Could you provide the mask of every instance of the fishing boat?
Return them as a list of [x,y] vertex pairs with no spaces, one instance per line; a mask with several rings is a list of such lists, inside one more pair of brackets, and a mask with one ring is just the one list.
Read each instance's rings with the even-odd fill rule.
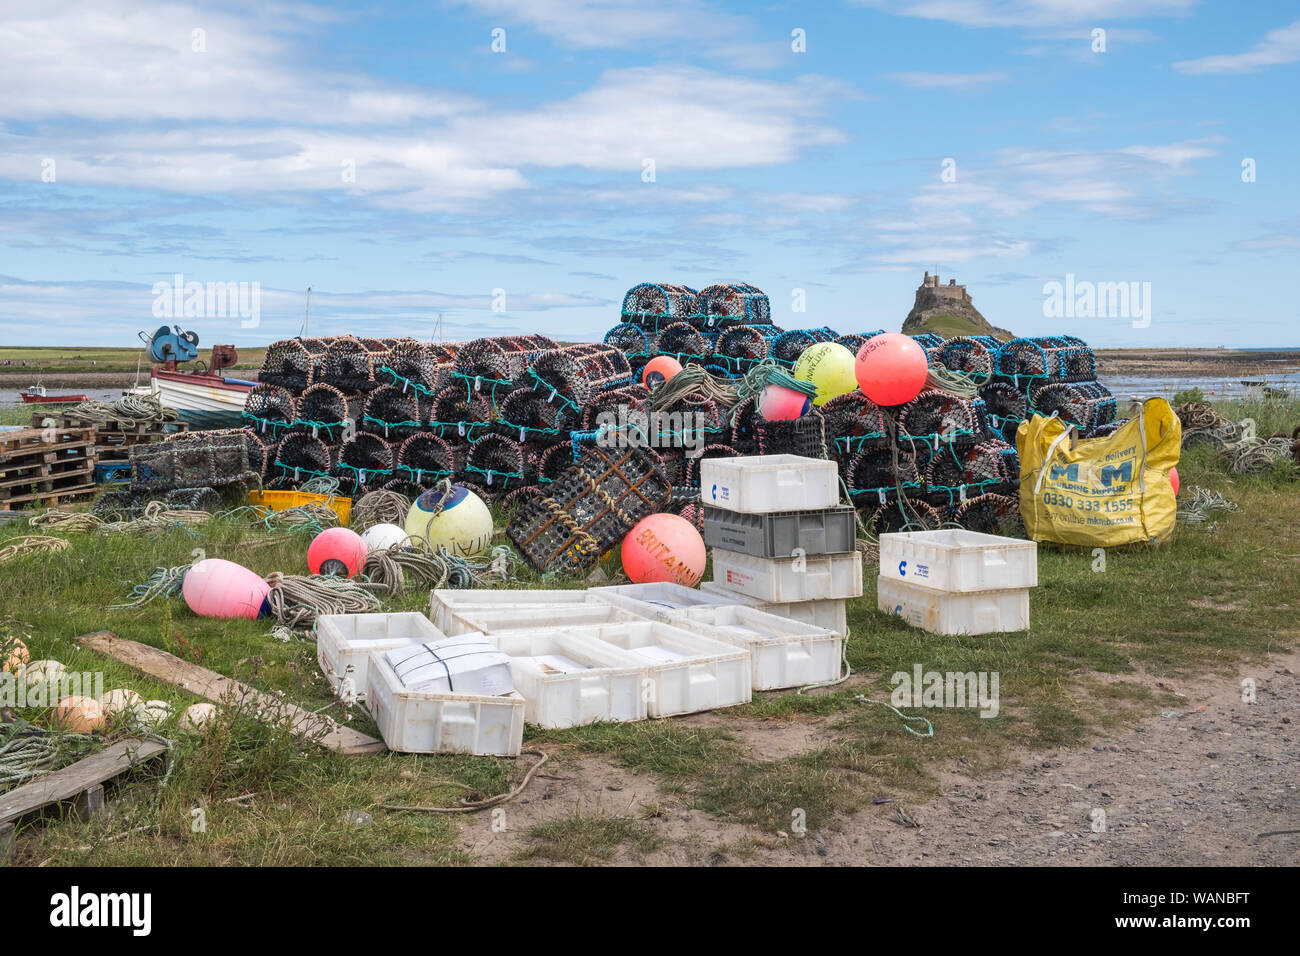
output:
[[[212,347],[210,360],[206,363],[198,359],[199,338],[195,332],[162,326],[151,335],[140,334],[152,363],[150,373],[150,391],[163,405],[177,410],[181,419],[197,430],[238,427],[242,422],[242,413],[248,395],[257,382],[227,376],[222,372],[238,363],[238,354],[234,346],[218,344]],[[199,366],[192,370],[182,370],[181,365],[193,362]]]
[[78,404],[88,400],[88,396],[81,394],[49,395],[44,385],[38,383],[29,387],[21,393],[23,402],[29,404],[55,405]]

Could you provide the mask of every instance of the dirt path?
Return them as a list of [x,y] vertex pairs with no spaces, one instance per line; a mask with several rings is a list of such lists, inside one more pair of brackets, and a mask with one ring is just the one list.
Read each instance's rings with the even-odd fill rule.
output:
[[[614,861],[656,865],[1017,865],[1295,865],[1300,862],[1300,834],[1258,836],[1269,831],[1300,829],[1300,648],[1240,668],[1236,677],[1211,676],[1188,681],[1164,680],[1165,686],[1186,699],[1176,712],[1154,713],[1133,728],[1077,748],[1025,754],[1007,769],[978,778],[965,774],[959,761],[939,769],[941,796],[921,805],[907,802],[868,807],[802,839],[723,822],[660,791],[654,780],[590,759],[552,762],[549,773],[507,808],[507,830],[493,833],[487,820],[464,827],[464,846],[483,863],[505,862],[524,845],[529,827],[578,813],[639,817],[660,838],[662,847],[641,860],[615,854]],[[825,721],[797,724],[751,721],[737,731],[739,741],[761,759],[774,759],[826,744]],[[1242,702],[1242,678],[1255,679],[1255,703]],[[921,824],[917,829],[894,821],[897,808]]]

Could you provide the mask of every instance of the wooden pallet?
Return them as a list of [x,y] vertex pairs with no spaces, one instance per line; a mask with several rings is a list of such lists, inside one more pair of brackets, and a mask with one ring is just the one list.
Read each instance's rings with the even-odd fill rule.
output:
[[93,475],[96,462],[93,428],[59,428],[50,429],[27,429],[0,434],[0,511],[11,511],[20,505],[37,502],[52,506],[70,498],[94,493]]
[[56,427],[50,429],[32,428],[0,433],[0,470],[4,470],[7,465],[21,463],[33,455],[50,460],[59,457],[60,453],[91,447],[95,444],[95,431],[93,427],[64,428]]
[[33,427],[43,427],[45,422],[54,421],[58,427],[71,428],[93,428],[97,455],[100,461],[125,461],[129,459],[129,450],[132,445],[156,442],[172,435],[188,432],[189,424],[183,421],[142,423],[128,420],[111,420],[101,421],[64,412],[57,419],[48,413],[34,413],[33,418]]
[[83,819],[97,815],[105,809],[104,785],[119,776],[165,753],[167,746],[156,740],[133,738],[117,742],[102,752],[84,758],[66,767],[48,773],[0,795],[0,862],[6,862],[14,847],[14,824],[22,818],[50,806],[73,801],[75,810]]

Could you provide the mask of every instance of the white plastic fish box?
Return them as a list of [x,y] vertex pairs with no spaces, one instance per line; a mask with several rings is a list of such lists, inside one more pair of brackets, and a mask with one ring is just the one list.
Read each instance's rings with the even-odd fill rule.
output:
[[336,692],[350,668],[354,688],[359,694],[366,690],[370,655],[383,652],[410,644],[441,641],[447,636],[423,615],[415,612],[331,615],[318,616],[316,623],[317,655],[319,666]]
[[574,607],[589,603],[593,600],[585,589],[562,590],[490,589],[438,589],[430,593],[430,617],[435,625],[449,636],[475,631],[480,629],[469,625],[465,618],[466,613],[472,611],[497,611],[503,608],[529,611],[532,621],[540,620],[555,607]]
[[388,748],[397,752],[418,753],[460,753],[496,756],[517,756],[521,751],[525,714],[525,699],[518,693],[496,696],[408,691],[404,688],[393,667],[382,653],[371,657],[367,683],[367,699],[370,711]]
[[849,554],[813,556],[801,558],[760,558],[716,548],[712,552],[713,581],[739,593],[773,603],[781,603],[859,597],[863,594],[861,553],[855,551]]
[[588,603],[576,605],[526,606],[506,606],[490,608],[466,608],[456,614],[457,623],[488,635],[525,628],[575,627],[643,620],[647,619],[647,615],[639,614],[629,606],[624,607],[601,601],[593,600]]
[[948,592],[915,585],[881,575],[878,579],[878,607],[882,612],[902,617],[908,624],[936,634],[947,635],[974,635],[1028,630],[1030,623],[1029,589],[998,590],[967,592]]
[[835,632],[754,608],[737,606],[695,608],[684,612],[677,626],[747,650],[750,655],[753,690],[765,690],[794,687],[839,678],[844,638]]
[[723,583],[715,581],[705,581],[700,584],[700,590],[725,598],[722,605],[753,606],[770,613],[830,630],[844,637],[848,637],[846,605],[845,599],[832,599],[778,603],[756,600],[733,590]]
[[991,590],[1020,589],[1037,586],[1036,542],[958,529],[880,534],[879,539],[880,575],[908,583],[937,590],[964,593]]
[[753,699],[750,655],[745,649],[658,621],[644,621],[582,628],[569,632],[626,653],[639,664],[643,678],[652,682],[647,711],[650,717],[665,717],[737,705]]
[[669,582],[606,586],[589,589],[593,598],[639,614],[645,617],[670,623],[686,609],[726,605],[759,605],[759,600],[737,593],[713,592],[702,587],[698,589]]
[[702,504],[735,512],[758,514],[796,510],[832,509],[839,505],[840,487],[837,462],[792,455],[762,455],[745,457],[702,459],[700,466]]
[[487,637],[510,658],[511,673],[517,689],[526,700],[525,715],[526,722],[546,728],[566,728],[598,721],[634,721],[646,719],[648,712],[642,689],[642,662],[623,651],[573,632],[553,629],[528,629],[498,632]]
[[704,509],[703,536],[706,545],[759,557],[789,557],[798,550],[808,555],[847,553],[856,549],[856,509],[850,505],[815,511],[786,511],[764,514],[753,514],[730,511],[706,505]]

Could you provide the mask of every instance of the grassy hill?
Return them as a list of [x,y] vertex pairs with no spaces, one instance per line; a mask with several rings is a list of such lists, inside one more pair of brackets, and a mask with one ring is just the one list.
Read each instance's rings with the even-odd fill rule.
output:
[[[918,322],[913,323],[906,331],[910,334],[935,333],[946,337],[980,335],[989,334],[989,330],[968,318],[950,313],[937,313],[923,316]],[[1004,341],[1014,336],[1005,330],[997,329],[992,333]]]

